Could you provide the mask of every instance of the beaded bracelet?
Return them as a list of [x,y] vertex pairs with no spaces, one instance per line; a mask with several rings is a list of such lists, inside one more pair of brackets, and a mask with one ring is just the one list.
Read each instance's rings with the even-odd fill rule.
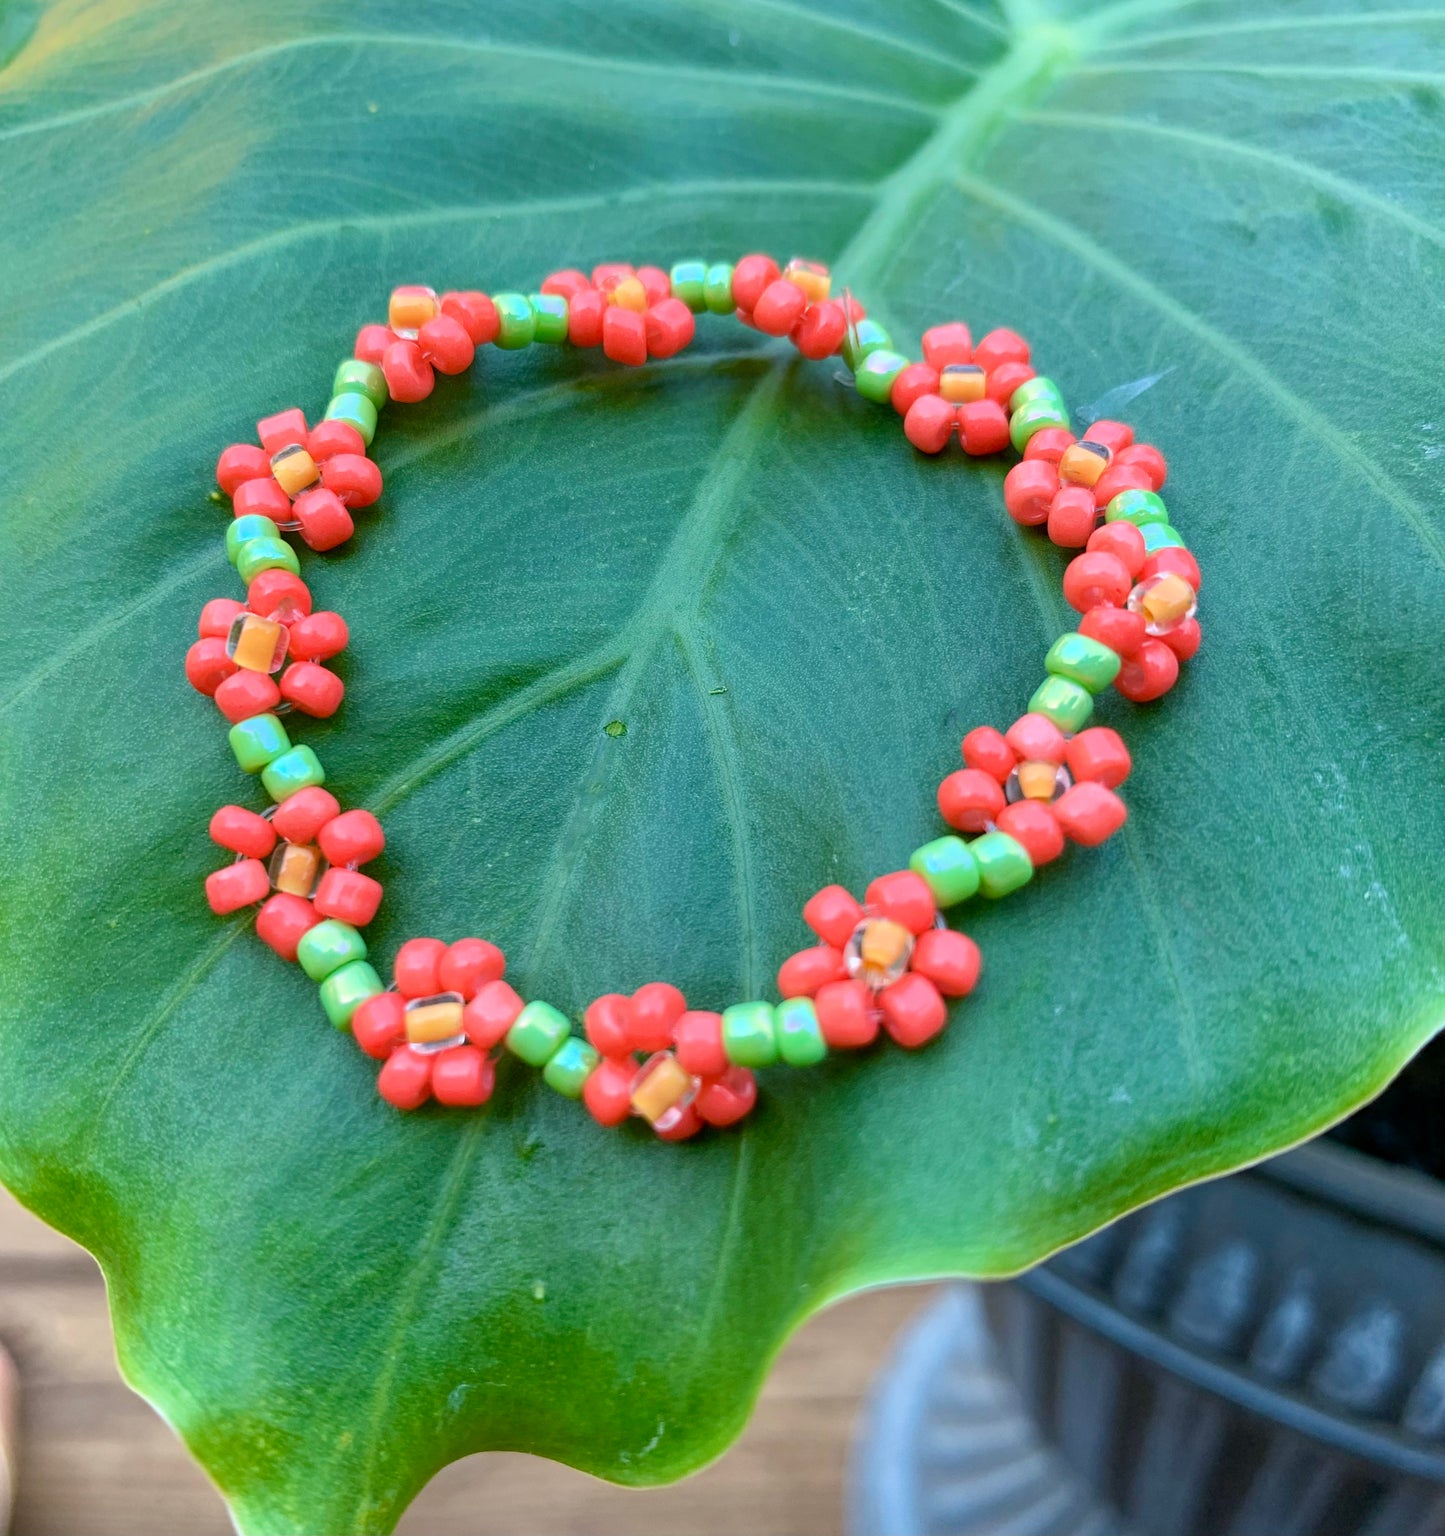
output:
[[[205,880],[211,910],[224,915],[255,904],[260,939],[318,983],[324,1012],[381,1065],[377,1090],[395,1108],[481,1105],[491,1096],[500,1049],[540,1069],[545,1083],[609,1126],[638,1115],[667,1141],[740,1121],[756,1103],[755,1068],[816,1065],[831,1050],[867,1047],[883,1028],[901,1047],[918,1048],[944,1029],[948,999],[968,995],[981,972],[978,947],[940,914],[977,893],[996,899],[1023,886],[1069,842],[1097,846],[1126,821],[1117,789],[1132,765],[1116,731],[1087,725],[1097,693],[1110,686],[1136,703],[1164,695],[1201,642],[1195,613],[1200,574],[1160,500],[1166,461],[1121,422],[1097,421],[1076,441],[1057,385],[1035,374],[1025,340],[1001,328],[974,342],[962,322],[936,325],[922,337],[923,362],[910,362],[848,293],[834,300],[826,266],[749,254],[735,265],[685,261],[670,270],[614,264],[552,273],[535,295],[395,289],[386,323],[363,326],[315,428],[294,408],[258,422],[259,446],[235,445],[221,453],[216,478],[235,508],[225,547],[246,588],[245,604],[220,597],[205,604],[186,662],[187,679],[221,709],[238,765],[259,778],[274,804],[261,813],[227,804],[211,818],[210,837],[236,857]],[[1082,619],[1046,653],[1044,680],[1008,731],[979,726],[962,739],[963,764],[937,787],[939,810],[952,831],[914,851],[906,868],[877,877],[859,900],[836,884],[815,893],[802,916],[821,942],[786,959],[776,977],[782,1002],[740,1001],[718,1012],[690,1010],[679,989],[663,981],[595,999],[585,1011],[585,1039],[554,1005],[523,998],[504,980],[504,954],[485,939],[409,939],[397,952],[388,989],[369,962],[361,929],[377,914],[383,887],[359,868],[383,851],[383,828],[368,810],[342,810],[311,747],[291,743],[283,713],[331,717],[342,703],[343,681],[323,664],[348,644],[342,616],[313,608],[288,531],[319,552],[351,538],[354,512],[379,498],[383,478],[367,454],[384,404],[425,399],[439,373],[461,373],[487,342],[503,350],[570,342],[634,367],[681,351],[703,312],[735,317],[818,361],[840,353],[861,396],[894,407],[914,448],[939,454],[956,434],[967,455],[1020,451],[1003,487],[1008,514],[1077,553],[1064,571],[1063,594]]]

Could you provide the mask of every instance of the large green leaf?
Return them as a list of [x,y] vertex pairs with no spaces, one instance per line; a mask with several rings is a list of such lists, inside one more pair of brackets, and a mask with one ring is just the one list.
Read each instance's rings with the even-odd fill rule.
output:
[[[786,1330],[849,1288],[909,1277],[1016,1270],[1148,1197],[1300,1139],[1375,1091],[1443,1017],[1442,466],[1445,408],[1438,347],[1445,187],[1445,21],[1437,14],[1146,0],[1067,15],[933,0],[439,3],[11,1],[0,8],[4,650],[0,650],[1,1172],[25,1202],[94,1250],[108,1273],[124,1371],[179,1429],[250,1531],[384,1530],[439,1465],[480,1447],[523,1447],[628,1483],[677,1477],[728,1444]],[[596,1127],[522,1071],[507,1071],[487,1113],[395,1116],[373,1097],[373,1066],[322,1021],[306,980],[200,902],[208,813],[240,788],[215,713],[179,677],[199,602],[231,589],[209,477],[217,450],[272,408],[321,404],[330,368],[394,282],[526,287],[553,265],[762,249],[821,256],[901,335],[951,315],[1024,329],[1072,401],[1128,416],[1172,458],[1171,507],[1206,565],[1206,651],[1160,707],[1106,706],[1137,748],[1127,834],[966,921],[987,952],[986,983],[935,1049],[849,1059],[773,1081],[748,1129],[677,1148]],[[893,419],[754,334],[717,320],[684,360],[627,374],[592,355],[497,355],[389,423],[379,447],[388,492],[344,553],[309,568],[321,599],[354,622],[343,717],[307,731],[344,796],[386,815],[384,956],[407,934],[485,932],[505,944],[522,986],[576,1011],[596,992],[666,974],[707,1005],[755,992],[803,935],[797,908],[826,879],[858,885],[935,832],[932,790],[969,725],[1013,719],[1064,621],[1056,552],[1000,515],[999,468],[917,459]]]

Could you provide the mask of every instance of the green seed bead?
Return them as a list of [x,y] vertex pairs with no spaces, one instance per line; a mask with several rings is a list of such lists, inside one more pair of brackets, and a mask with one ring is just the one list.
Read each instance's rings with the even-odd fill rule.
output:
[[1151,554],[1160,549],[1168,547],[1184,548],[1185,543],[1181,535],[1173,528],[1165,524],[1153,523],[1141,527],[1146,552]]
[[733,264],[720,262],[709,267],[705,277],[703,295],[707,311],[716,314],[731,314],[736,308],[732,293]]
[[280,803],[302,789],[324,784],[325,772],[313,749],[306,745],[298,745],[268,763],[260,772],[263,785],[274,801]]
[[864,359],[872,352],[891,347],[891,336],[881,325],[870,319],[865,318],[858,321],[851,331],[846,333],[842,345],[842,354],[846,365],[856,373]]
[[1096,694],[1109,686],[1117,676],[1121,665],[1121,658],[1113,650],[1097,641],[1076,632],[1071,632],[1060,636],[1046,655],[1045,666],[1049,673],[1069,679]]
[[227,557],[234,566],[242,545],[254,539],[267,539],[281,542],[280,527],[270,518],[260,514],[247,514],[232,520],[227,529],[225,539]]
[[281,538],[258,537],[247,540],[237,546],[235,565],[242,581],[247,586],[264,570],[278,568],[300,575],[299,560],[294,549]]
[[974,895],[979,888],[979,872],[977,862],[967,843],[957,836],[947,835],[921,846],[910,856],[909,867],[926,881],[940,907],[952,906]]
[[297,959],[307,976],[315,982],[321,982],[345,965],[366,959],[368,951],[365,939],[355,927],[335,919],[326,919],[307,930],[297,944]]
[[565,1015],[547,1002],[533,1001],[525,1006],[507,1032],[504,1043],[514,1054],[534,1067],[544,1067],[570,1035],[570,1024]]
[[352,358],[340,362],[333,380],[332,395],[338,397],[352,392],[366,396],[378,410],[385,406],[390,396],[384,373],[379,365]]
[[228,733],[228,740],[240,767],[247,773],[257,773],[291,749],[289,737],[281,720],[273,714],[266,713],[245,719],[232,726]]
[[568,302],[562,295],[533,294],[528,298],[535,317],[534,340],[539,343],[560,344],[568,339]]
[[349,391],[332,396],[324,414],[324,419],[342,421],[354,426],[368,446],[372,443],[377,425],[377,407],[366,394]]
[[1156,493],[1144,490],[1130,489],[1119,493],[1109,500],[1105,509],[1105,522],[1129,521],[1142,528],[1155,524],[1167,525],[1169,520],[1165,503]]
[[1044,397],[1040,397],[1029,403],[1012,415],[1010,422],[1010,436],[1015,449],[1022,453],[1035,433],[1046,428],[1058,427],[1068,430],[1070,425],[1067,415],[1060,402]]
[[1009,412],[1016,412],[1037,399],[1044,398],[1055,401],[1062,407],[1063,403],[1062,395],[1056,383],[1047,377],[1036,376],[1022,383],[1012,394],[1009,401]]
[[995,831],[976,838],[969,846],[978,866],[981,892],[984,896],[997,899],[1027,884],[1033,873],[1032,862],[1023,846],[1006,833]]
[[685,303],[692,312],[700,313],[707,307],[705,292],[708,272],[707,263],[697,260],[676,263],[670,270],[671,295]]
[[527,297],[521,293],[505,292],[492,296],[498,319],[498,329],[493,342],[499,349],[516,350],[525,348],[534,340],[536,328],[536,315]]
[[862,361],[855,375],[855,382],[859,393],[869,400],[884,404],[889,403],[892,385],[897,376],[908,363],[908,359],[901,354],[886,348],[880,348],[869,353]]
[[584,1039],[569,1035],[545,1064],[543,1078],[547,1085],[570,1099],[580,1099],[587,1079],[601,1060],[600,1053]]
[[723,1011],[722,1035],[725,1052],[730,1062],[747,1067],[768,1067],[778,1060],[778,1041],[774,1007],[765,1002],[747,1002],[731,1006]]
[[332,1025],[340,1030],[348,1029],[356,1009],[366,1000],[383,992],[385,988],[375,969],[365,960],[357,960],[342,966],[327,977],[321,984],[319,990],[320,1001]]
[[1093,698],[1088,689],[1064,676],[1051,675],[1037,688],[1029,703],[1028,711],[1042,714],[1051,720],[1066,734],[1071,734],[1082,728],[1093,712]]
[[827,1047],[812,998],[793,998],[780,1003],[774,1011],[776,1020],[778,1048],[782,1061],[792,1067],[815,1066],[827,1056]]

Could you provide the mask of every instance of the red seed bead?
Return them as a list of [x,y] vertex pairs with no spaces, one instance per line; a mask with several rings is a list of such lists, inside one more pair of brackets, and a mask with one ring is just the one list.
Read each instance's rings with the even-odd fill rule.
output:
[[405,1040],[405,999],[397,992],[386,991],[369,997],[357,1007],[351,1018],[351,1033],[362,1051],[373,1059],[384,1060]]
[[548,275],[541,284],[540,293],[563,297],[569,301],[579,293],[592,286],[590,278],[579,269],[561,269]]
[[383,1099],[399,1110],[408,1111],[420,1108],[429,1098],[434,1057],[404,1046],[390,1053],[377,1077],[377,1091]]
[[506,966],[505,955],[498,946],[481,938],[469,937],[458,940],[449,946],[439,965],[440,990],[460,993],[464,1000],[471,1000],[486,983],[502,979]]
[[376,464],[363,454],[337,454],[320,465],[323,488],[334,492],[347,507],[360,509],[370,505],[379,498],[383,487],[381,472]]
[[353,347],[353,356],[359,360],[379,365],[386,350],[397,338],[388,326],[380,323],[371,323],[361,327],[357,334]]
[[225,678],[217,687],[213,696],[219,711],[233,724],[271,711],[281,700],[282,694],[275,681],[270,675],[243,668]]
[[1067,739],[1057,725],[1045,715],[1031,712],[1023,715],[1011,726],[1004,738],[1021,761],[1044,761],[1061,764],[1064,760]]
[[984,772],[1002,785],[1017,762],[1017,757],[1004,736],[993,727],[978,727],[966,734],[962,742],[962,756],[968,768]]
[[1006,409],[1015,391],[1024,383],[1036,376],[1036,371],[1027,363],[1003,363],[986,375],[985,397],[996,402]]
[[1147,558],[1141,569],[1140,579],[1147,579],[1155,575],[1168,572],[1181,576],[1198,592],[1202,583],[1202,576],[1198,565],[1191,553],[1182,547],[1172,546],[1157,550]]
[[847,973],[842,951],[830,945],[821,945],[797,952],[784,961],[777,974],[777,988],[783,998],[812,997],[823,985],[846,978]]
[[448,949],[446,942],[430,937],[418,937],[407,941],[400,947],[393,963],[393,977],[399,994],[406,999],[428,997],[442,991],[439,976],[440,964]]
[[941,452],[947,444],[957,424],[957,410],[939,395],[929,394],[921,396],[912,403],[905,414],[903,426],[905,435],[910,443],[922,453],[933,454]]
[[1087,549],[1091,552],[1104,551],[1114,555],[1122,561],[1132,578],[1137,580],[1148,555],[1141,530],[1131,522],[1121,520],[1096,528],[1088,540]]
[[868,316],[864,306],[850,292],[846,290],[840,302],[845,312],[845,316],[855,324]]
[[247,589],[247,608],[252,612],[266,618],[279,618],[290,626],[310,613],[312,601],[309,589],[301,578],[288,570],[273,567],[258,574]]
[[265,866],[257,859],[244,859],[214,872],[206,878],[205,887],[207,900],[213,912],[224,915],[264,899],[270,891],[270,880]]
[[219,457],[216,469],[217,484],[227,496],[232,496],[241,484],[257,479],[270,477],[270,459],[263,449],[250,444],[238,444],[226,448]]
[[212,816],[208,830],[211,839],[224,848],[252,859],[265,859],[271,854],[276,841],[276,833],[269,820],[250,810],[236,805],[228,805],[219,808]]
[[201,610],[197,627],[200,638],[226,638],[236,617],[245,611],[245,605],[233,599],[217,598],[208,601]]
[[981,955],[977,944],[965,934],[951,929],[931,929],[918,937],[911,962],[911,969],[928,978],[946,998],[967,996],[976,986],[981,970]]
[[957,413],[960,440],[965,452],[975,457],[998,453],[1009,446],[1010,438],[1008,417],[1003,407],[993,400],[983,399],[959,406]]
[[291,664],[280,676],[279,695],[300,712],[313,718],[328,719],[335,714],[344,700],[345,689],[342,679],[324,667],[308,661]]
[[637,989],[630,998],[630,1036],[635,1050],[653,1052],[667,1049],[671,1045],[673,1027],[686,1009],[686,1001],[680,989],[665,982],[651,982]]
[[314,461],[319,465],[339,454],[364,455],[366,447],[365,441],[358,429],[349,422],[338,420],[323,420],[309,432],[306,446]]
[[1135,469],[1147,475],[1151,482],[1148,488],[1159,491],[1167,480],[1167,462],[1158,449],[1148,444],[1130,444],[1117,453],[1114,463],[1120,467]]
[[621,1124],[631,1113],[631,1085],[637,1069],[631,1060],[605,1059],[588,1076],[583,1086],[582,1099],[587,1110],[601,1126],[610,1127]]
[[671,357],[687,346],[694,338],[696,326],[694,314],[682,300],[666,296],[647,310],[644,317],[647,351],[650,356],[661,358]]
[[469,1040],[481,1049],[488,1050],[500,1043],[524,1007],[523,1000],[509,984],[502,980],[493,980],[484,984],[463,1009],[463,1027]]
[[1084,438],[1109,449],[1111,455],[1115,457],[1133,443],[1134,435],[1132,427],[1124,423],[1106,419],[1096,421],[1085,428],[1082,434]]
[[824,300],[809,306],[790,337],[800,353],[811,360],[822,360],[836,353],[847,332],[847,318],[841,305],[831,300]]
[[313,900],[314,910],[323,917],[335,919],[356,927],[364,926],[372,921],[382,901],[383,889],[381,883],[358,871],[334,867],[324,873],[317,887]]
[[905,416],[915,401],[925,396],[938,394],[940,376],[937,369],[926,363],[912,363],[902,368],[895,378],[890,393],[890,403],[898,414]]
[[879,993],[879,1001],[885,1028],[896,1043],[907,1049],[918,1048],[936,1036],[947,1023],[947,1009],[939,989],[930,979],[916,971],[910,971]]
[[292,516],[298,524],[302,539],[313,551],[322,552],[340,546],[352,537],[355,525],[348,509],[335,492],[322,486],[304,492],[292,503]]
[[1198,651],[1202,642],[1202,632],[1197,619],[1190,617],[1180,622],[1174,629],[1159,637],[1169,648],[1181,662],[1190,660]]
[[1082,781],[1072,786],[1052,806],[1052,810],[1064,832],[1071,841],[1084,846],[1096,846],[1104,841],[1121,827],[1127,818],[1127,810],[1122,800],[1107,786],[1093,781]]
[[863,918],[862,907],[846,889],[834,883],[821,889],[805,903],[801,913],[805,922],[824,942],[841,950]]
[[736,308],[751,314],[755,309],[759,299],[768,286],[780,278],[779,264],[770,257],[762,254],[749,254],[738,261],[734,268],[732,282],[732,294]]
[[604,354],[612,361],[631,366],[641,366],[647,359],[646,324],[645,315],[616,305],[608,305],[602,320],[602,342]]
[[602,994],[589,1004],[584,1014],[584,1031],[589,1042],[605,1058],[631,1057],[631,1030],[630,999],[621,993]]
[[497,333],[499,322],[495,306],[489,296],[479,291],[454,291],[443,294],[440,301],[441,314],[460,322],[475,347],[490,343]]
[[232,504],[235,517],[256,514],[268,517],[279,523],[290,521],[291,500],[272,476],[265,479],[249,480],[237,486],[232,496]]
[[656,306],[671,296],[671,284],[669,274],[661,268],[654,266],[642,266],[637,269],[635,275],[643,287],[649,308]]
[[1042,460],[1056,466],[1061,458],[1064,451],[1075,443],[1076,439],[1073,433],[1063,428],[1044,428],[1034,434],[1024,450],[1023,459],[1027,462]]
[[473,1107],[484,1103],[491,1095],[495,1082],[495,1064],[485,1053],[471,1045],[462,1045],[437,1053],[432,1064],[431,1088],[437,1102],[450,1107]]
[[322,920],[311,902],[293,894],[279,892],[270,896],[259,909],[256,920],[256,933],[278,956],[289,963],[296,963],[298,943],[306,932]]
[[1099,782],[1110,788],[1116,788],[1127,778],[1132,766],[1131,756],[1123,740],[1117,732],[1107,727],[1091,727],[1071,738],[1066,749],[1066,763],[1075,781]]
[[185,659],[185,671],[188,680],[194,688],[206,695],[213,696],[220,684],[239,670],[226,652],[225,641],[217,636],[195,641],[188,650]]
[[380,823],[372,813],[363,809],[353,809],[330,818],[318,831],[318,840],[322,853],[330,864],[339,866],[364,864],[377,857],[385,848],[385,835]]
[[391,344],[384,355],[381,364],[391,399],[398,402],[409,403],[425,399],[432,393],[435,383],[435,374],[432,366],[423,355],[416,341],[402,339]]
[[978,769],[966,768],[950,774],[938,786],[937,797],[940,812],[947,823],[958,830],[976,833],[984,832],[988,822],[994,822],[1007,801],[998,779]]
[[688,1139],[697,1134],[702,1128],[703,1123],[697,1110],[695,1101],[686,1106],[677,1116],[669,1121],[661,1121],[652,1128],[660,1141],[676,1142]]
[[974,351],[973,362],[989,373],[1004,363],[1027,363],[1031,360],[1029,343],[1014,331],[999,327],[981,338]]
[[820,990],[815,999],[815,1009],[824,1039],[830,1049],[855,1049],[870,1045],[877,1036],[878,1020],[868,988],[861,980],[848,980],[829,984]]
[[303,444],[307,441],[308,431],[305,415],[299,408],[292,408],[257,421],[257,437],[264,451],[270,456],[290,444]]
[[799,287],[790,281],[779,278],[770,283],[761,293],[752,309],[753,322],[760,331],[773,336],[787,336],[801,320],[809,304],[807,296]]
[[718,1128],[726,1128],[743,1119],[755,1106],[757,1098],[757,1087],[755,1075],[745,1067],[729,1066],[720,1075],[705,1082],[700,1089],[694,1102],[697,1115],[705,1123]]
[[865,893],[865,904],[887,918],[902,925],[915,935],[920,934],[933,926],[937,908],[931,888],[921,875],[912,870],[902,870],[876,877],[869,885]]
[[1088,610],[1083,616],[1078,626],[1078,632],[1107,646],[1122,657],[1132,656],[1146,639],[1146,621],[1143,615],[1124,608],[1101,605]]
[[1115,495],[1131,489],[1150,490],[1154,488],[1150,476],[1138,464],[1120,464],[1116,462],[1107,467],[1092,489],[1096,503],[1102,510]]
[[924,332],[922,339],[922,349],[925,362],[939,372],[947,365],[968,364],[973,360],[973,345],[970,330],[964,322],[948,322],[930,328]]
[[602,344],[604,317],[610,306],[605,295],[595,289],[588,289],[569,301],[568,318],[568,340],[572,345],[580,347],[594,347]]
[[306,844],[314,842],[323,826],[340,814],[340,806],[334,795],[320,786],[310,786],[290,796],[278,806],[271,819],[279,836],[291,843]]
[[690,1011],[682,1014],[674,1025],[673,1034],[676,1058],[684,1070],[697,1077],[720,1077],[728,1071],[729,1063],[723,1041],[721,1014],[709,1011]]
[[1091,490],[1077,485],[1062,486],[1050,506],[1047,528],[1049,539],[1060,547],[1082,549],[1087,545],[1098,519],[1098,513]]
[[457,319],[445,314],[439,314],[423,324],[418,330],[417,343],[423,358],[443,375],[457,375],[472,365],[475,355],[475,345],[463,324]]
[[322,610],[307,615],[289,628],[288,642],[291,655],[300,660],[316,661],[329,659],[344,649],[349,641],[349,630],[342,616],[332,611]]
[[1049,804],[1026,798],[1007,805],[997,821],[998,829],[1014,838],[1025,850],[1033,866],[1037,868],[1059,857],[1064,848],[1064,836]]
[[1114,685],[1119,693],[1136,703],[1150,702],[1167,693],[1177,680],[1179,671],[1179,657],[1159,639],[1147,638],[1134,654],[1124,659]]
[[1011,468],[1005,478],[1004,495],[1006,510],[1017,523],[1024,526],[1036,526],[1048,523],[1053,499],[1061,491],[1056,466],[1044,460],[1025,458]]
[[1065,571],[1063,589],[1065,598],[1073,608],[1081,613],[1101,604],[1123,605],[1133,585],[1128,569],[1118,557],[1107,552],[1083,553],[1074,558]]
[[623,278],[636,275],[632,264],[617,262],[599,264],[592,269],[591,279],[593,286],[609,294]]

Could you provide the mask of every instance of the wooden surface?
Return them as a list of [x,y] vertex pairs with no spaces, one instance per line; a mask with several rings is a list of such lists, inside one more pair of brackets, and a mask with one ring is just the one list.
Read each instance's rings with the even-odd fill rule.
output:
[[[580,1536],[690,1536],[741,1531],[753,1536],[823,1536],[840,1531],[847,1451],[861,1402],[894,1334],[925,1301],[919,1290],[895,1290],[856,1297],[813,1320],[793,1339],[778,1362],[747,1432],[725,1457],[682,1485],[644,1492],[620,1490],[554,1464],[510,1453],[474,1457],[443,1470],[401,1522],[403,1536],[504,1536],[576,1533]],[[31,1217],[0,1191],[0,1335],[19,1363],[23,1392],[18,1504],[13,1530],[20,1536],[220,1536],[232,1529],[218,1497],[156,1414],[122,1384],[116,1372],[102,1282],[89,1257]]]

